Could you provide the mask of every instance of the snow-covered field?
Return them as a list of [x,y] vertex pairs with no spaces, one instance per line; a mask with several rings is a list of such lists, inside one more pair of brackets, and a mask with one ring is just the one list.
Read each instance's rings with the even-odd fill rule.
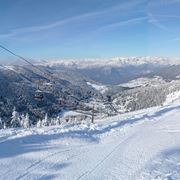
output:
[[86,83],[91,86],[95,89],[99,91],[103,94],[104,93],[108,90],[108,87],[104,85],[99,85],[88,82]]
[[116,116],[109,118],[96,120],[96,124],[84,124],[75,126],[68,124],[58,126],[41,128],[21,129],[14,129],[0,130],[0,179],[6,180],[23,179],[56,179],[69,180],[73,179],[106,180],[112,180],[116,179],[120,180],[149,179],[180,179],[180,103],[177,103],[161,107],[157,107]]
[[157,76],[153,78],[138,78],[134,80],[130,81],[126,83],[121,84],[118,86],[133,88],[142,86],[142,87],[150,85],[148,86],[158,86],[160,84],[164,84],[167,82],[160,77]]

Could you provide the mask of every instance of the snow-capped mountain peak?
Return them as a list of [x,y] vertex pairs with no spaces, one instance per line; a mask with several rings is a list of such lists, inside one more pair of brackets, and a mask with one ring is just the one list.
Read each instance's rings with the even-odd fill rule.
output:
[[64,59],[58,60],[50,60],[46,62],[38,62],[38,64],[52,66],[59,66],[57,65],[65,66],[81,68],[93,67],[106,66],[113,66],[117,67],[117,66],[121,67],[131,65],[136,66],[145,64],[164,65],[179,65],[180,63],[180,58],[175,58],[161,57],[157,57],[144,56],[140,57],[120,57],[101,59],[76,59],[62,60]]

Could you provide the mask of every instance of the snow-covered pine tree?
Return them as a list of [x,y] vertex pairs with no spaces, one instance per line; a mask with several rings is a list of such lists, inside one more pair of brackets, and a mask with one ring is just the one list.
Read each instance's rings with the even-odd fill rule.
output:
[[30,122],[29,115],[27,112],[26,115],[24,118],[23,123],[23,127],[25,128],[29,128],[31,124]]
[[3,124],[3,129],[6,129],[7,127],[5,121]]
[[44,119],[42,121],[42,126],[49,126],[50,124],[50,122],[47,114],[46,112]]
[[25,127],[24,126],[25,115],[23,113],[20,117],[20,123],[21,127]]
[[42,121],[40,120],[39,119],[36,125],[36,127],[39,127],[37,128],[42,127]]
[[10,122],[11,127],[15,128],[20,127],[21,127],[20,120],[20,116],[18,112],[17,112],[15,107],[14,107],[11,118],[11,124]]
[[61,124],[61,120],[60,117],[57,117],[55,123],[55,125],[60,125]]
[[51,118],[50,121],[50,125],[53,125],[51,126],[55,125],[55,118]]
[[3,127],[3,122],[1,118],[0,119],[0,129],[4,128]]

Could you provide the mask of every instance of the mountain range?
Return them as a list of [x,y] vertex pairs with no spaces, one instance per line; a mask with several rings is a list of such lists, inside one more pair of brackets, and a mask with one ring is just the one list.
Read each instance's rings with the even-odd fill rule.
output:
[[[146,108],[163,104],[166,100],[167,96],[172,93],[180,90],[180,62],[178,59],[174,59],[159,57],[131,57],[123,58],[119,57],[105,60],[99,59],[74,60],[38,61],[34,62],[34,66],[26,65],[25,64],[21,65],[16,64],[12,65],[2,64],[0,68],[0,117],[9,124],[12,111],[15,106],[19,113],[28,112],[33,122],[37,122],[38,119],[43,117],[47,112],[49,117],[57,116],[63,109],[70,110],[68,109],[81,110],[83,106],[84,108],[91,109],[88,103],[99,101],[105,104],[109,99],[106,97],[111,97],[111,102],[118,112],[121,113]],[[43,98],[41,101],[36,99],[37,94],[41,94]],[[59,100],[63,99],[65,106],[61,107]]]

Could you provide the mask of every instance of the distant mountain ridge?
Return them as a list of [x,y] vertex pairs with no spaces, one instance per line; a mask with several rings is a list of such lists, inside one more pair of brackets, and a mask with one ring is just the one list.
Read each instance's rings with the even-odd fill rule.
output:
[[83,76],[87,77],[96,82],[108,85],[116,85],[130,81],[137,78],[146,77],[150,77],[159,76],[163,78],[168,81],[175,79],[180,75],[180,59],[178,58],[151,57],[116,57],[118,58],[107,59],[101,60],[103,59],[96,59],[92,60],[88,59],[82,60],[62,60],[56,61],[40,62],[36,64],[38,65],[48,67],[56,71],[69,71],[80,74]]
[[98,59],[99,58],[91,59],[76,59],[62,60],[64,59],[58,60],[51,60],[44,62],[40,62],[42,61],[37,62],[38,65],[47,65],[51,67],[54,66],[59,66],[57,65],[80,68],[93,67],[105,66],[120,67],[127,66],[131,65],[136,66],[147,64],[162,65],[180,65],[180,58],[159,57],[157,57],[145,56],[143,57],[118,57],[114,58]]
[[[106,101],[108,96],[112,96],[112,102],[116,105],[118,109],[124,112],[155,106],[164,103],[168,94],[180,91],[180,60],[160,57],[132,57],[128,58],[116,58],[108,60],[62,61],[41,61],[32,63],[37,66],[37,68],[27,65],[22,64],[18,65],[4,65],[0,66],[0,117],[9,123],[12,111],[14,107],[21,113],[28,112],[35,123],[39,118],[42,119],[46,111],[50,117],[59,113],[61,109],[59,106],[59,99],[62,98],[66,101],[67,106],[73,106],[78,109],[80,109],[93,100],[98,100],[102,103]],[[44,94],[44,100],[39,103],[34,97],[38,89]]]

